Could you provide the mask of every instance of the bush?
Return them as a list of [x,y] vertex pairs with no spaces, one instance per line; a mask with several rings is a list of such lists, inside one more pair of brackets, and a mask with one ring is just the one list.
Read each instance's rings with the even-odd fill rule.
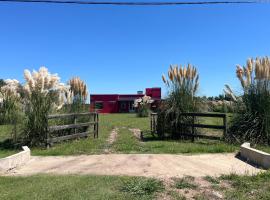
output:
[[134,101],[134,106],[136,109],[138,118],[139,117],[147,117],[149,116],[151,104],[154,102],[151,98],[152,97],[148,96],[145,95],[144,97],[137,99]]
[[249,141],[254,144],[261,143],[266,143],[270,144],[270,89],[270,62],[268,57],[262,59],[258,58],[256,60],[248,59],[246,67],[237,66],[236,74],[241,83],[243,91],[243,94],[241,98],[238,98],[237,103],[239,104],[237,113],[233,119],[227,138],[231,142],[240,142]]
[[183,137],[183,135],[191,132],[191,128],[181,124],[192,124],[192,117],[187,117],[182,115],[182,113],[193,112],[198,111],[200,106],[199,98],[196,97],[196,93],[198,89],[199,83],[199,76],[195,67],[189,65],[183,68],[177,66],[173,67],[171,66],[168,72],[168,81],[163,74],[162,78],[168,89],[169,94],[167,98],[160,107],[158,112],[157,129],[158,135],[162,137],[166,136],[166,134],[173,138],[179,138]]
[[[28,70],[24,71],[25,84],[22,87],[17,80],[12,80],[8,79],[3,82],[0,81],[1,86],[0,95],[0,112],[1,122],[13,124],[16,133],[16,128],[19,123],[23,125],[23,132],[21,135],[22,142],[32,146],[43,145],[47,139],[48,129],[48,114],[56,112],[81,112],[85,110],[85,104],[87,97],[87,88],[85,83],[78,78],[74,78],[69,81],[69,86],[59,82],[61,81],[57,74],[51,74],[46,67],[42,67],[37,71],[33,71],[32,73]],[[62,119],[63,123],[67,119]],[[66,131],[70,133],[70,130]]]
[[0,123],[3,124],[9,124],[13,125],[12,136],[13,140],[17,140],[18,131],[18,127],[23,121],[23,113],[21,107],[20,96],[21,98],[20,91],[21,88],[19,82],[15,80],[8,79],[3,82],[1,82],[0,95],[1,102],[0,107]]
[[47,137],[48,130],[48,117],[49,113],[62,108],[65,103],[70,102],[71,98],[71,95],[69,91],[69,87],[59,82],[60,78],[55,74],[50,74],[45,67],[41,67],[38,72],[34,71],[32,73],[26,69],[24,73],[26,82],[24,86],[24,102],[26,117],[27,119],[24,131],[24,138],[25,142],[32,146],[36,146],[44,144]]

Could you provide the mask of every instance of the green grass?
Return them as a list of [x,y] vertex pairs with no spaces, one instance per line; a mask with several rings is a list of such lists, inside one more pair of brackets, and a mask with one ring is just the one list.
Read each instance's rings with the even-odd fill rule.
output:
[[[194,190],[198,192],[195,199],[208,199],[207,193],[205,193],[201,186],[194,183],[194,178],[189,176],[182,178],[174,178],[174,184],[165,188],[163,182],[156,179],[140,177],[112,176],[77,175],[54,176],[52,175],[36,175],[38,176],[20,177],[0,177],[0,200],[25,199],[37,199],[41,200],[60,199],[99,199],[126,200],[124,199],[135,200],[150,200],[155,199],[162,194],[166,194],[173,199],[186,199],[182,193],[178,193],[175,189]],[[229,185],[219,191],[223,194],[224,199],[251,200],[258,200],[256,199],[266,200],[270,199],[270,171],[269,171],[252,176],[243,176],[232,174],[228,175],[224,175],[218,178],[218,183],[213,183],[219,185],[225,182]]]
[[204,179],[209,182],[213,184],[219,184],[220,182],[217,178],[210,176],[205,176]]
[[147,200],[154,199],[157,192],[163,191],[163,186],[161,182],[156,180],[140,177],[131,177],[109,176],[71,176],[73,175],[65,176],[60,176],[38,175],[40,176],[24,177],[0,177],[0,199],[5,200],[20,199],[24,200],[33,199],[45,200],[58,199],[94,199],[105,200],[109,199],[122,200],[128,199],[133,200]]
[[147,179],[136,178],[132,179],[129,179],[125,181],[124,182],[120,188],[120,191],[127,192],[125,193],[131,194],[137,196],[151,195],[158,191],[162,191],[164,190],[164,186],[162,182],[155,179]]
[[119,128],[119,132],[117,140],[113,145],[114,152],[127,153],[153,153],[157,154],[164,153],[169,154],[192,153],[192,154],[199,153],[214,153],[235,152],[239,148],[236,146],[227,144],[223,142],[215,140],[211,140],[201,139],[197,140],[193,143],[188,140],[184,141],[178,140],[180,141],[170,140],[158,140],[158,138],[153,138],[151,134],[144,133],[144,142],[140,142],[128,129],[124,128],[120,129]]
[[253,147],[254,148],[265,152],[270,154],[270,150],[269,146],[255,145],[257,146]]
[[233,174],[229,175],[225,175],[220,178],[221,180],[225,180],[230,182],[231,186],[232,187],[225,192],[226,198],[227,199],[249,200],[258,200],[256,199],[266,200],[270,199],[270,171],[267,171],[267,172],[252,176],[240,176]]
[[[99,139],[94,139],[92,135],[91,135],[86,139],[75,140],[56,144],[50,149],[34,148],[31,150],[33,155],[45,156],[66,155],[95,154],[102,154],[107,146],[107,139],[109,136],[112,129],[118,126],[119,130],[117,141],[112,146],[112,152],[117,153],[154,153],[158,154],[160,153],[173,154],[188,153],[192,154],[205,153],[215,153],[234,152],[238,150],[239,146],[228,144],[222,141],[214,140],[198,139],[193,143],[189,140],[160,140],[156,137],[153,137],[150,131],[150,122],[149,118],[139,118],[134,114],[100,114]],[[4,148],[3,143],[4,140],[10,137],[10,126],[0,126],[0,158],[12,154],[17,151]],[[138,128],[142,130],[145,139],[141,143],[128,129],[130,128]],[[212,124],[219,124],[223,122],[219,119],[204,118],[200,119],[205,123]],[[270,152],[270,147],[260,146],[259,148],[267,152]],[[204,130],[208,134],[215,134],[216,132],[208,132],[211,130]]]
[[[214,153],[233,152],[239,149],[237,146],[227,144],[223,142],[215,140],[203,140],[201,139],[197,140],[193,143],[188,140],[184,141],[166,140],[160,140],[154,137],[150,133],[150,123],[149,118],[139,118],[134,114],[100,114],[99,139],[94,139],[92,135],[91,135],[86,139],[75,140],[56,144],[50,149],[34,148],[32,150],[32,155],[46,156],[67,155],[94,154],[102,154],[107,146],[107,138],[109,137],[111,130],[115,127],[119,127],[119,133],[116,141],[112,147],[113,152],[118,153],[166,153],[170,154],[189,153]],[[128,128],[138,128],[143,131],[145,140],[141,142],[131,134]],[[8,128],[4,126],[0,126],[0,142],[9,137]],[[11,154],[15,151],[1,148],[1,142],[0,144],[0,158]]]

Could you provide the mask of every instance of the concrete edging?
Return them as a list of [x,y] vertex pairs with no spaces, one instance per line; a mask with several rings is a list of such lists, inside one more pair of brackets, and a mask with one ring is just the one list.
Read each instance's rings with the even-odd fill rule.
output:
[[29,148],[27,146],[23,146],[23,151],[20,152],[16,154],[9,156],[5,158],[0,159],[0,171],[7,171],[13,169],[17,167],[19,167],[25,164],[29,161],[31,156],[31,152]]
[[250,147],[250,143],[245,143],[241,145],[240,152],[240,156],[249,162],[253,163],[265,169],[269,169],[270,167],[270,154],[267,153]]

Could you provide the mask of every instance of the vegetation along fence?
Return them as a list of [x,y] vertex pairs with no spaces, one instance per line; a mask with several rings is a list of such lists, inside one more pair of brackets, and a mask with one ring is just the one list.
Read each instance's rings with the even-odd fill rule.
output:
[[[192,123],[188,124],[181,124],[182,126],[191,127],[191,130],[192,128],[191,134],[182,134],[182,135],[191,137],[193,141],[195,137],[197,137],[212,139],[221,139],[221,137],[215,136],[203,135],[199,134],[195,134],[195,128],[201,128],[214,129],[223,130],[223,135],[224,137],[227,133],[227,119],[226,114],[220,113],[182,113],[182,116],[185,117],[191,117],[192,119]],[[221,118],[223,121],[223,125],[218,125],[202,124],[197,120],[195,119],[198,117]],[[158,114],[156,113],[152,113],[151,116],[151,132],[152,134],[156,134],[158,130],[157,129]]]
[[[89,134],[93,134],[94,138],[98,138],[99,128],[99,117],[98,113],[89,112],[85,113],[81,113],[65,114],[50,115],[48,116],[48,120],[50,125],[48,128],[46,143],[47,141],[47,147],[51,146],[54,143],[72,139],[75,139],[84,137],[88,137]],[[53,123],[49,121],[52,120],[57,121]],[[56,125],[54,124],[58,124],[61,123],[61,125]]]

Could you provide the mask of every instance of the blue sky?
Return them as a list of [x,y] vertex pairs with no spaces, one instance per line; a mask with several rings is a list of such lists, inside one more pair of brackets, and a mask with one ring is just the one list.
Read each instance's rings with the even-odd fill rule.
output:
[[270,4],[230,5],[209,5],[161,7],[130,7],[67,5],[7,3],[0,3],[0,78],[15,78],[23,82],[23,70],[27,68],[32,70],[44,65],[52,72],[59,74],[64,82],[73,76],[79,76],[87,82],[90,93],[132,93],[147,87],[162,86],[164,95],[166,93],[161,77],[161,73],[166,73],[170,64],[186,64],[190,62],[198,68],[200,75],[200,95],[217,95],[221,93],[225,83],[230,84],[235,90],[239,90],[239,85],[235,75],[235,64],[244,64],[248,57],[265,56],[270,54]]

